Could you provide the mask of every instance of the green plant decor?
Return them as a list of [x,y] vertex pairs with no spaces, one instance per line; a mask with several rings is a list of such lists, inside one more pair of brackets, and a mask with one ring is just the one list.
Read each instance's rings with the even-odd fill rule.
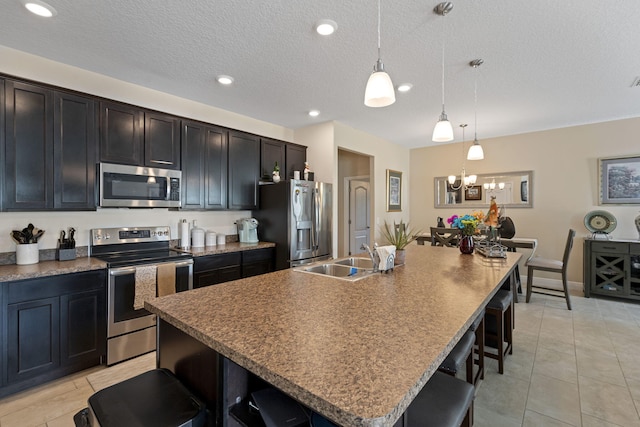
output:
[[274,165],[273,172],[278,172],[279,174],[280,170],[277,160]]
[[395,246],[397,250],[402,250],[409,244],[414,241],[421,232],[422,231],[410,228],[409,223],[405,223],[401,220],[399,224],[393,223],[393,229],[385,220],[384,226],[381,230],[382,236],[386,239],[388,243]]

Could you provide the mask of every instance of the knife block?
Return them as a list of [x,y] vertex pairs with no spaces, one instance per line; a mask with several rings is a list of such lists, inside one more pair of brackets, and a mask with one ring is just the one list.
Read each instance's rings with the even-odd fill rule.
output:
[[56,260],[61,261],[72,260],[76,259],[76,250],[75,248],[67,249],[58,249],[60,248],[56,249]]

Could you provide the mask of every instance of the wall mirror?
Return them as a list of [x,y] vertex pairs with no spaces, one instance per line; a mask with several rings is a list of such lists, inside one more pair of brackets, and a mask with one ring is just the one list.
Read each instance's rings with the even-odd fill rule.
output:
[[497,205],[512,208],[533,208],[533,171],[519,171],[488,174],[477,174],[477,179],[475,185],[466,188],[460,185],[460,176],[458,175],[453,185],[449,183],[448,177],[434,177],[434,183],[435,208],[465,207],[472,208],[488,208],[492,197],[495,197]]

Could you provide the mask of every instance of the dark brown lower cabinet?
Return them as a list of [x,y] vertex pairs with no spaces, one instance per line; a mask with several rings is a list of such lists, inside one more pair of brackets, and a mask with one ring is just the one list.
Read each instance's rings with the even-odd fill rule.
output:
[[198,288],[230,281],[266,273],[274,271],[274,248],[264,248],[224,254],[203,256],[194,258],[194,274],[193,287]]
[[2,283],[2,318],[1,323],[5,325],[6,335],[2,337],[2,384],[0,396],[4,396],[86,368],[100,364],[106,352],[106,275],[104,269],[57,276]]

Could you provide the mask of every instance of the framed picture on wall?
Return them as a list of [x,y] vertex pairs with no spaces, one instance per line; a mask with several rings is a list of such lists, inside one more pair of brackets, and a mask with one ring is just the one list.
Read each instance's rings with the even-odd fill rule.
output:
[[402,172],[387,169],[387,212],[401,212],[401,194],[402,176]]
[[470,187],[465,190],[465,200],[482,200],[482,187],[480,186],[472,186],[474,187]]
[[600,204],[640,204],[640,156],[627,156],[629,157],[607,158],[603,158],[599,159],[599,168]]

